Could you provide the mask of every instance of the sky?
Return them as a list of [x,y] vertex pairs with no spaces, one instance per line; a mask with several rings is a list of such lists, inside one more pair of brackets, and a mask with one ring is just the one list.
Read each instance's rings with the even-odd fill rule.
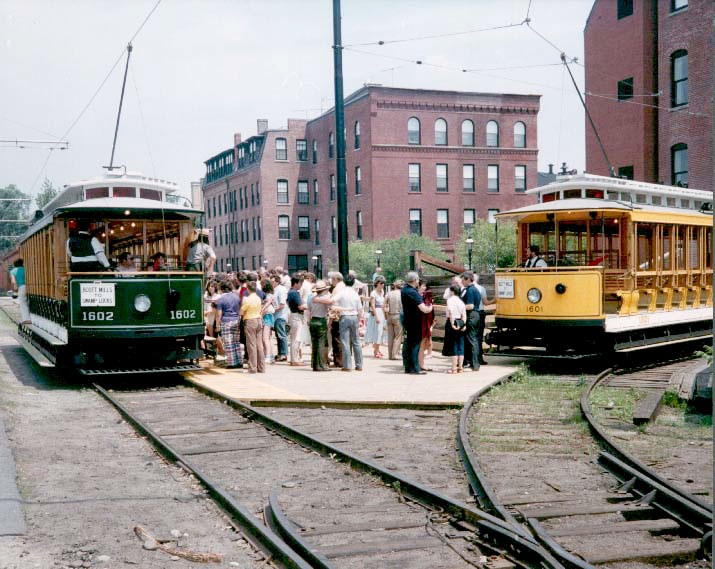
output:
[[[128,170],[175,181],[188,197],[190,184],[205,175],[204,160],[232,146],[235,131],[245,138],[256,133],[256,119],[268,118],[270,128],[284,127],[288,118],[313,118],[334,104],[332,0],[161,0],[134,40],[114,163],[126,165]],[[570,65],[579,87],[583,90],[583,31],[593,0],[342,0],[344,91],[346,95],[370,82],[399,87],[542,95],[538,123],[539,169],[546,172],[549,163],[584,170],[584,111],[568,75],[560,61],[560,50],[579,61]],[[56,187],[99,175],[109,163],[126,59],[126,47],[158,0],[0,0],[0,70],[4,79],[0,95],[0,187],[13,184],[35,196],[46,176]],[[19,148],[6,140],[60,141],[65,136],[70,148],[49,150],[50,144],[37,144]],[[522,23],[529,12],[530,27]],[[114,65],[105,85],[97,90]]]

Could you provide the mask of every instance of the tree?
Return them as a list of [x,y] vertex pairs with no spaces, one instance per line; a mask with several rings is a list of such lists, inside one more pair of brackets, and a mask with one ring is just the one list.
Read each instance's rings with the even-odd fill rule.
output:
[[[14,247],[19,240],[13,236],[20,236],[27,230],[28,224],[15,222],[14,220],[22,220],[29,219],[29,213],[31,200],[29,196],[18,189],[13,183],[3,188],[0,188],[0,250],[5,250]],[[14,201],[16,200],[27,200],[25,201]],[[2,201],[4,200],[14,200],[12,201]]]
[[42,209],[46,205],[57,195],[58,191],[56,188],[54,188],[51,182],[48,178],[45,178],[42,185],[40,190],[35,200],[38,209]]
[[349,243],[349,252],[350,268],[356,271],[359,279],[369,281],[377,265],[376,250],[381,250],[381,266],[387,282],[391,282],[398,278],[403,278],[409,270],[410,256],[411,251],[418,250],[436,257],[445,257],[439,243],[431,238],[412,234],[404,234],[396,239],[387,239],[369,242],[357,241]]
[[498,251],[498,267],[510,267],[515,263],[516,233],[516,224],[512,221],[499,221],[495,225],[484,219],[478,219],[474,225],[464,232],[456,247],[456,253],[459,261],[468,266],[468,248],[465,240],[469,238],[474,240],[472,251],[472,267],[474,271],[479,272],[493,271],[495,267],[495,251]]

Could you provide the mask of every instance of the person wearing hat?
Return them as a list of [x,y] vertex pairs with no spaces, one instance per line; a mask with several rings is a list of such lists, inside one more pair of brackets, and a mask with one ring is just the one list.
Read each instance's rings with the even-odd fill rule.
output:
[[216,262],[216,255],[209,243],[209,229],[205,228],[201,229],[195,228],[189,242],[184,246],[187,271],[203,271],[209,274],[213,272],[213,268]]
[[329,308],[333,301],[329,292],[329,285],[323,280],[318,280],[314,286],[315,295],[311,297],[309,307],[311,316],[309,326],[312,347],[311,364],[313,371],[329,371],[328,350],[328,332],[327,317]]

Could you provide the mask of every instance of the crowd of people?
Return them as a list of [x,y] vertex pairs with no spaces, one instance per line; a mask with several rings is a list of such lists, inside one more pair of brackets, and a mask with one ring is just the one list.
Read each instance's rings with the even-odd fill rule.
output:
[[[271,270],[243,271],[236,274],[213,274],[207,283],[204,296],[206,330],[205,345],[216,349],[218,362],[230,369],[247,368],[250,373],[265,373],[267,363],[286,362],[291,366],[305,366],[306,347],[310,346],[310,366],[314,372],[323,372],[335,368],[346,372],[363,370],[363,348],[371,346],[374,359],[402,360],[405,373],[419,375],[433,371],[425,362],[432,354],[432,337],[435,320],[433,293],[416,272],[409,272],[404,280],[396,280],[387,291],[386,281],[378,268],[373,275],[372,290],[351,271],[345,276],[335,271],[328,273],[326,280],[318,279],[312,272],[302,271],[290,275],[281,266]],[[452,364],[448,373],[459,373],[468,368],[476,371],[485,363],[482,353],[486,292],[471,271],[454,278],[444,296],[447,306],[443,355],[449,356]]]

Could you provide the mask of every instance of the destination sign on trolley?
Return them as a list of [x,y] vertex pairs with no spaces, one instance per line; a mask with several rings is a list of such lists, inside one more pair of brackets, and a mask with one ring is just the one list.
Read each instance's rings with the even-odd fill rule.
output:
[[115,306],[115,283],[103,283],[98,281],[91,283],[80,283],[80,292],[81,296],[80,307],[92,307]]
[[514,298],[514,278],[498,278],[497,281],[497,294],[498,298]]

